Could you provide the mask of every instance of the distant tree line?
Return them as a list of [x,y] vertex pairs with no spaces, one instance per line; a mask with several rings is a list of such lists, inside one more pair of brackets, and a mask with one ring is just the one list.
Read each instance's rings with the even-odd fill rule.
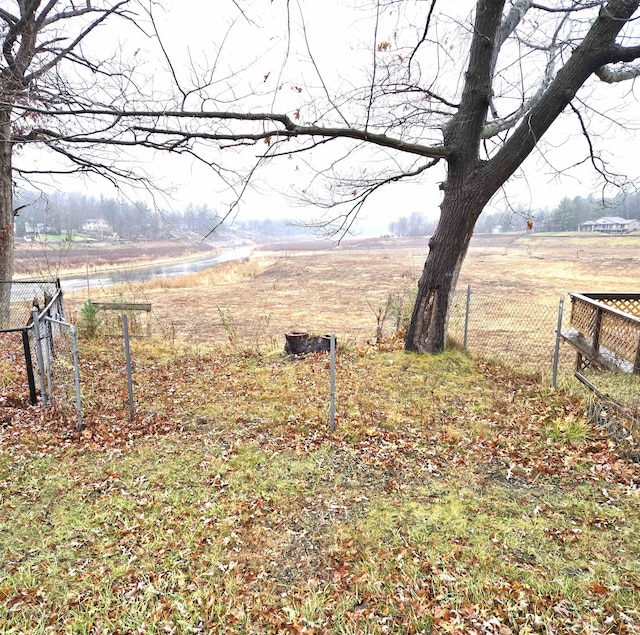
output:
[[394,235],[399,237],[424,236],[432,234],[437,225],[437,220],[430,220],[423,214],[419,212],[414,212],[407,216],[403,216],[392,222],[388,226],[389,232]]
[[247,232],[253,234],[267,238],[278,238],[298,236],[305,234],[307,230],[304,225],[297,224],[293,221],[289,220],[274,220],[268,218],[264,219],[253,219],[234,223],[234,227]]
[[[606,216],[616,216],[626,219],[640,219],[640,193],[608,199],[604,199],[591,194],[587,197],[577,196],[573,198],[564,197],[555,208],[533,210],[522,207],[516,207],[510,211],[486,212],[482,213],[475,227],[475,233],[491,233],[495,231],[513,232],[526,231],[532,226],[534,232],[554,232],[577,231],[580,224]],[[419,212],[414,212],[408,216],[403,216],[388,224],[389,232],[393,235],[402,237],[431,235],[435,230],[438,220],[431,220]]]
[[494,231],[527,231],[527,222],[532,221],[534,232],[554,232],[577,231],[579,226],[586,221],[594,220],[606,216],[615,216],[627,219],[640,219],[640,194],[632,194],[622,197],[606,199],[592,195],[586,197],[578,196],[572,198],[564,197],[553,209],[529,210],[520,207],[507,212],[482,213],[475,229],[475,233],[490,233]]
[[[183,211],[154,210],[145,202],[118,201],[112,198],[87,196],[79,193],[54,193],[45,195],[33,192],[24,192],[16,196],[16,208],[20,208],[15,219],[16,237],[22,237],[35,230],[51,234],[82,235],[84,224],[91,220],[102,219],[107,223],[110,233],[127,240],[158,240],[171,238],[181,231],[193,232],[205,237],[220,221],[216,209],[205,205],[187,205]],[[554,209],[529,210],[521,207],[505,212],[482,213],[475,229],[476,233],[490,233],[494,231],[527,231],[527,222],[532,221],[534,232],[576,231],[581,223],[605,216],[618,216],[628,219],[640,218],[640,194],[633,194],[617,199],[603,199],[595,196],[563,198]],[[265,218],[233,222],[233,229],[269,238],[299,236],[306,230],[290,221]],[[414,212],[390,222],[388,228],[392,235],[403,237],[432,235],[438,222],[419,212]],[[230,229],[224,223],[215,233],[222,236]]]
[[[108,233],[127,240],[161,240],[179,236],[181,232],[192,232],[204,237],[220,224],[221,219],[215,210],[206,205],[188,205],[183,211],[155,210],[143,202],[118,201],[112,198],[87,196],[79,193],[54,193],[45,195],[33,192],[24,192],[16,196],[15,205],[19,210],[15,219],[16,237],[23,237],[31,233],[42,233],[65,235],[70,239],[75,235],[84,235],[86,223],[92,220],[104,220],[108,227]],[[234,222],[234,229],[269,237],[286,236],[303,233],[302,229],[294,226],[288,221],[273,221],[269,219]],[[229,226],[223,223],[214,232],[216,236],[223,236],[229,233]]]

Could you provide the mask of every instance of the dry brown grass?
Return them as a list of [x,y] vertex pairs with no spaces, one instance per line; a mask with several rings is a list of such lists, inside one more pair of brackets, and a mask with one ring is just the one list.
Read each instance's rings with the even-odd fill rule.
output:
[[40,276],[49,278],[71,273],[84,272],[87,265],[92,268],[107,268],[125,264],[129,267],[152,262],[172,261],[194,257],[200,257],[216,251],[211,244],[201,242],[151,241],[135,243],[116,243],[86,244],[82,242],[66,243],[17,243],[15,251],[15,270],[17,276]]
[[[404,294],[415,288],[427,250],[427,239],[372,239],[346,242],[332,248],[311,249],[308,243],[305,249],[294,250],[292,245],[266,251],[257,250],[247,262],[224,264],[203,272],[183,277],[103,290],[102,295],[153,303],[155,332],[202,342],[221,342],[229,339],[229,326],[220,316],[220,309],[232,320],[237,340],[269,342],[291,329],[303,329],[318,333],[335,332],[343,339],[365,340],[374,337],[377,311],[391,294]],[[555,325],[554,311],[560,295],[572,290],[584,291],[603,290],[636,291],[640,260],[640,236],[616,237],[591,236],[499,235],[478,237],[473,240],[459,282],[459,290],[472,283],[474,293],[495,297],[495,309],[507,322],[502,309],[508,306],[518,319],[531,314],[532,305],[547,306],[551,331]],[[83,298],[70,299],[72,316]],[[540,327],[533,322],[529,328],[533,333]],[[494,331],[498,317],[494,316]],[[503,324],[500,329],[511,328]]]
[[260,274],[273,263],[267,258],[256,258],[252,260],[248,258],[240,261],[226,262],[202,271],[165,279],[156,279],[146,282],[144,287],[146,291],[172,289],[191,289],[201,287],[207,287],[253,279]]
[[558,296],[569,291],[593,291],[597,290],[636,291],[638,287],[638,274],[640,270],[640,236],[598,236],[578,234],[553,235],[536,234],[518,236],[508,235],[484,237],[474,239],[460,279],[486,288],[495,288],[510,295],[526,295],[538,302],[551,296],[556,303]]

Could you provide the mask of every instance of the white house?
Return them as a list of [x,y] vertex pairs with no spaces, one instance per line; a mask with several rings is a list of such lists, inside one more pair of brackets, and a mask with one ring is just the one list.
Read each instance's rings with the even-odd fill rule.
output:
[[82,232],[85,234],[103,235],[111,232],[109,225],[104,219],[88,219],[82,226]]
[[578,230],[583,231],[598,232],[602,233],[615,234],[627,233],[636,230],[640,230],[640,220],[634,219],[625,219],[618,217],[603,217],[593,221],[588,221],[579,225]]

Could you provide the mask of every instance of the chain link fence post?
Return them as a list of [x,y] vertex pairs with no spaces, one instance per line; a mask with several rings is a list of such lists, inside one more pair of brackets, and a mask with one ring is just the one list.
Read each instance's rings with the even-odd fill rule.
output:
[[559,301],[557,326],[556,331],[556,337],[553,361],[552,384],[552,388],[555,389],[557,385],[557,380],[560,348],[562,329],[563,314],[564,308],[564,296],[561,296]]
[[330,337],[330,418],[330,430],[335,432],[335,367],[336,345],[336,338],[335,334],[331,334]]
[[48,400],[44,362],[42,346],[42,340],[39,317],[38,314],[38,308],[34,306],[32,309],[32,320],[34,336],[34,342],[36,353],[37,363],[41,393],[42,407],[47,408],[48,406]]
[[123,334],[125,354],[126,368],[128,389],[129,405],[129,412],[130,420],[133,420],[135,416],[134,405],[134,398],[132,376],[132,369],[130,347],[129,333],[128,318],[126,314],[122,314],[121,319],[122,317]]
[[464,326],[463,347],[463,353],[467,354],[468,333],[469,325],[470,312],[471,290],[471,284],[468,284],[467,291],[466,299],[465,320]]
[[27,329],[23,329],[21,333],[25,360],[25,364],[29,389],[30,400],[30,404],[33,405],[37,404],[37,395],[33,370],[33,366],[30,347],[29,336],[29,332]]
[[80,431],[84,428],[82,417],[81,388],[79,370],[79,350],[77,344],[77,333],[76,328],[70,325],[70,329],[72,337],[72,344],[73,348],[72,350],[74,369],[74,379],[76,394],[77,424],[77,430]]

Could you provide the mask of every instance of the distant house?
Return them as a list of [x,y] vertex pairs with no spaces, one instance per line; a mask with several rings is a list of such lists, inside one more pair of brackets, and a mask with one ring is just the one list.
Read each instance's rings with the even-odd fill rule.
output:
[[82,226],[82,233],[90,235],[99,235],[101,236],[110,233],[110,228],[107,222],[103,219],[88,219]]
[[640,220],[634,219],[625,219],[618,217],[603,217],[593,221],[588,221],[579,225],[578,230],[580,231],[597,232],[611,234],[617,234],[626,233],[640,229]]

